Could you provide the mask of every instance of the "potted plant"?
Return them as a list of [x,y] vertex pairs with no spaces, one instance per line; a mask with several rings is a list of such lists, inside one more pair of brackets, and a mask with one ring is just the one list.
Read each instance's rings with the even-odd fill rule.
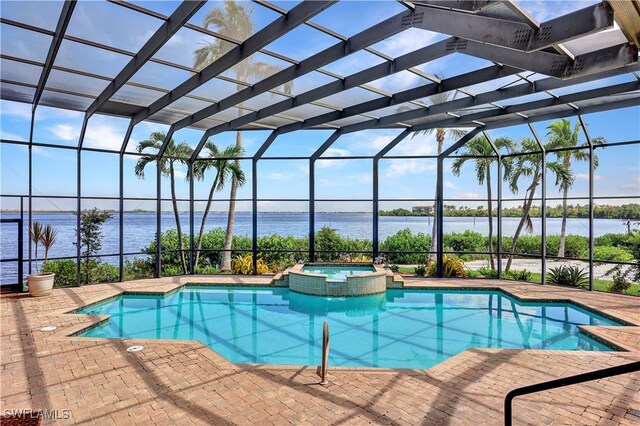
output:
[[[35,244],[35,255],[36,273],[32,274],[27,277],[28,283],[28,288],[31,295],[35,297],[48,295],[52,290],[54,282],[55,274],[46,272],[46,267],[48,259],[48,253],[50,248],[55,244],[57,237],[57,233],[50,224],[43,227],[38,221],[33,223],[29,233],[31,241]],[[38,264],[38,248],[40,244],[45,248],[44,258],[41,274]]]

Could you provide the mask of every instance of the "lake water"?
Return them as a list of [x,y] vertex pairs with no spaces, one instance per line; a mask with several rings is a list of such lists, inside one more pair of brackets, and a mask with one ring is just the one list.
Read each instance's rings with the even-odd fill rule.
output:
[[[343,236],[353,238],[372,239],[372,213],[316,213],[316,230],[326,226],[336,229]],[[156,225],[156,215],[152,213],[124,213],[124,253],[139,252],[155,239]],[[258,236],[277,234],[299,237],[307,236],[309,221],[307,213],[259,213],[258,218]],[[76,256],[75,240],[76,216],[72,213],[38,213],[33,215],[33,220],[52,225],[58,230],[58,241],[50,253],[50,257]],[[394,217],[384,216],[379,219],[379,236],[381,241],[403,229],[408,228],[414,233],[422,232],[430,235],[432,224],[432,217]],[[444,233],[470,230],[488,235],[488,219],[484,217],[473,218],[445,217]],[[99,254],[113,254],[119,252],[119,216],[115,216],[103,225],[103,247]],[[12,223],[3,223],[1,227],[1,255],[3,259],[17,257],[17,225]],[[622,233],[627,230],[620,219],[595,219],[594,236],[610,233]],[[235,235],[251,235],[252,217],[250,213],[241,212],[236,215],[235,228]],[[588,236],[588,219],[568,219],[567,234]],[[207,230],[226,226],[227,213],[210,213],[207,223]],[[15,280],[17,268],[15,263],[5,263],[1,267],[0,281]],[[520,218],[503,218],[503,236],[513,235]],[[560,218],[549,218],[547,222],[547,235],[559,234],[561,223]],[[162,213],[161,218],[162,231],[175,228],[174,216],[170,213]],[[24,215],[24,258],[28,259],[27,228],[28,216]],[[180,215],[183,231],[188,232],[189,226],[189,215],[185,213]],[[539,234],[541,224],[539,219],[534,219],[534,233]],[[2,218],[18,218],[19,214],[8,213],[2,214]],[[117,263],[118,256],[102,258],[112,263]],[[202,215],[195,214],[197,231]],[[494,218],[494,232],[497,232],[496,222]]]

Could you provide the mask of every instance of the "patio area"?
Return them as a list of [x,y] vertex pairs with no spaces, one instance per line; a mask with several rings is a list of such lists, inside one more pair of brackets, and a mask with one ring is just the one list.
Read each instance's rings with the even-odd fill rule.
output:
[[[510,390],[528,384],[626,363],[640,358],[640,327],[587,327],[590,332],[627,350],[615,352],[598,352],[480,349],[468,350],[428,370],[365,369],[329,368],[329,386],[320,386],[315,366],[299,367],[232,364],[199,342],[167,340],[120,340],[67,337],[97,321],[87,316],[65,314],[74,309],[123,292],[166,292],[184,284],[209,282],[226,285],[267,285],[271,279],[239,276],[204,277],[178,277],[54,290],[51,297],[34,299],[24,295],[2,296],[1,410],[21,408],[59,410],[69,410],[70,420],[78,424],[152,423],[157,424],[408,424],[502,424],[504,395]],[[640,419],[640,372],[516,398],[514,408],[514,424],[584,424],[588,425],[637,424]],[[499,288],[521,299],[570,300],[633,324],[640,325],[638,298],[498,280],[429,280],[407,279],[406,287],[448,287]],[[128,353],[126,348],[133,345],[144,345],[142,352]],[[41,332],[40,328],[51,325],[58,326],[54,332]]]

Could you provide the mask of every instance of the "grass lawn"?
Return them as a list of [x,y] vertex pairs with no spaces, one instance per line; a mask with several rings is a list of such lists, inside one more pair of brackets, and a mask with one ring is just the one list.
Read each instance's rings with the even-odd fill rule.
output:
[[[599,291],[608,292],[609,288],[613,281],[609,280],[595,279],[594,282],[594,290]],[[624,294],[635,295],[640,295],[640,284],[632,284],[628,290],[624,292]],[[415,267],[410,266],[401,266],[398,272],[401,274],[409,274],[413,275]],[[531,277],[529,282],[536,283],[541,283],[542,273],[537,273],[531,272]]]
[[[612,280],[594,279],[594,290],[599,291],[608,292],[610,287],[613,282]],[[636,295],[640,295],[640,284],[632,284],[631,286],[624,294]],[[532,271],[530,282],[537,283],[541,283],[542,273],[533,273]]]

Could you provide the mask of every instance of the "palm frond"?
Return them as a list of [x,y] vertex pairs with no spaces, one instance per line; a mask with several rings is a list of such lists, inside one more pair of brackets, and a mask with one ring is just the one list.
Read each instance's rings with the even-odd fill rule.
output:
[[143,179],[144,179],[145,175],[145,169],[148,164],[156,161],[157,160],[156,156],[145,155],[147,156],[140,157],[137,162],[134,169],[135,174],[138,178]]
[[534,230],[532,218],[530,214],[527,214],[525,217],[525,231],[530,234],[533,233]]

